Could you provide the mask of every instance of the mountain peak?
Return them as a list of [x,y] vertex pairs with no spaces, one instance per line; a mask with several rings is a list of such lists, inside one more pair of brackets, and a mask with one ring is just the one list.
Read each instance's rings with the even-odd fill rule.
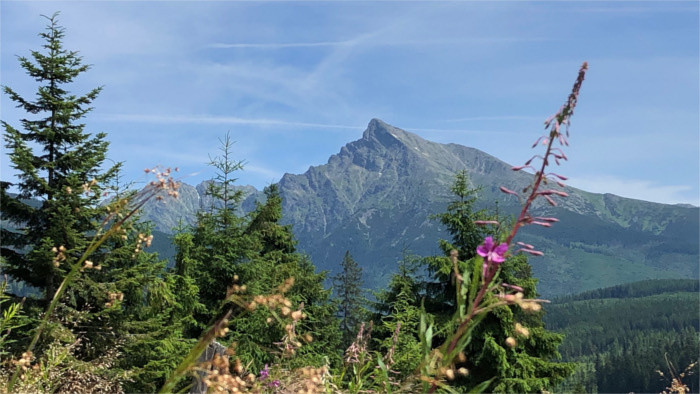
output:
[[369,123],[366,130],[364,131],[362,139],[369,142],[377,143],[384,146],[407,145],[413,145],[420,144],[425,141],[418,136],[393,126],[377,118],[373,118]]
[[363,139],[370,141],[375,140],[382,140],[387,138],[392,139],[398,139],[397,137],[396,128],[377,118],[373,118],[369,123],[366,129],[363,134]]

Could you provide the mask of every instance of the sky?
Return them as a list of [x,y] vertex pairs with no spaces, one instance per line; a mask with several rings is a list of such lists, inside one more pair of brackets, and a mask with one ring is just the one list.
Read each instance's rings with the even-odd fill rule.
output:
[[[1,1],[0,6],[0,83],[27,97],[33,97],[38,86],[21,68],[16,58],[41,49],[42,39],[37,36],[46,26],[45,16],[60,10],[59,23],[66,29],[65,48],[78,51],[91,69],[78,77],[68,90],[78,95],[98,86],[105,86],[85,120],[87,133],[107,132],[110,143],[109,160],[124,162],[124,179],[145,183],[144,167],[179,167],[182,181],[194,185],[215,175],[208,161],[219,154],[220,140],[229,132],[234,158],[245,163],[237,182],[261,188],[279,180],[284,173],[302,174],[311,166],[323,165],[347,143],[359,139],[371,118],[377,118],[429,140],[475,147],[516,166],[537,152],[529,147],[543,132],[543,121],[565,102],[583,60],[590,64],[572,122],[568,162],[556,171],[570,178],[569,184],[585,190],[659,202],[700,204],[699,2],[695,1],[535,1],[531,2],[419,1],[240,1]],[[19,128],[19,119],[27,117],[3,94],[0,100],[0,119]],[[14,174],[5,149],[0,164],[1,180],[12,181]]]

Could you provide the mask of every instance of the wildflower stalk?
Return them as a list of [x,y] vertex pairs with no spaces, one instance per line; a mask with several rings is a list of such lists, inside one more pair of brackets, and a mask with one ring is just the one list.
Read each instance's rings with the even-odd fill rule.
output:
[[[293,320],[292,324],[288,324],[287,336],[278,345],[289,354],[294,354],[295,348],[302,345],[296,340],[294,328],[299,320],[307,317],[302,311],[304,303],[299,304],[299,309],[292,312],[287,305],[291,306],[291,302],[282,296],[294,285],[294,277],[289,277],[277,289],[277,294],[266,296],[261,295],[252,297],[252,301],[248,301],[238,293],[245,291],[245,286],[233,285],[228,288],[226,296],[222,301],[219,310],[226,312],[212,323],[209,329],[205,331],[195,345],[171,374],[158,392],[163,394],[172,392],[176,385],[192,368],[211,342],[217,338],[225,336],[228,331],[229,320],[234,312],[234,304],[242,309],[242,313],[251,312],[261,305],[267,306],[275,320],[282,323],[280,316],[273,310],[278,307],[284,316],[288,315]],[[234,275],[234,282],[238,280],[238,276]],[[304,339],[308,342],[312,339]]]
[[517,233],[520,227],[524,226],[529,221],[529,216],[528,212],[535,199],[542,194],[539,193],[539,188],[542,182],[546,177],[544,172],[549,163],[549,158],[552,154],[552,149],[555,139],[565,143],[567,141],[561,136],[560,129],[560,125],[567,125],[567,137],[568,135],[568,126],[570,117],[573,115],[573,111],[576,104],[581,85],[584,79],[588,66],[587,62],[584,62],[579,71],[578,77],[566,104],[562,108],[559,112],[545,122],[547,127],[551,124],[551,120],[556,120],[550,130],[546,151],[541,164],[540,170],[535,173],[535,177],[531,192],[521,210],[519,216],[505,242],[509,246]]
[[228,324],[228,319],[231,315],[233,310],[229,309],[225,315],[214,323],[201,337],[195,346],[190,351],[183,360],[168,378],[159,391],[159,393],[171,393],[179,380],[188,372],[192,365],[194,365],[199,357],[206,349],[211,342],[214,341],[223,328]]
[[[133,195],[133,203],[130,210],[125,214],[121,213],[132,202],[132,198],[126,197],[117,200],[108,206],[108,214],[101,224],[85,252],[70,266],[70,270],[66,275],[56,291],[52,299],[43,315],[35,334],[24,354],[31,355],[59,301],[65,291],[81,271],[89,256],[93,253],[112,236],[122,231],[122,226],[142,208],[148,200],[158,195],[161,191],[170,189],[167,193],[176,198],[179,184],[169,177],[170,169],[163,173],[152,170],[148,171],[158,174],[159,182],[152,182],[140,192]],[[21,371],[21,365],[18,364],[8,384],[7,391],[12,392]],[[107,230],[102,232],[113,219],[118,219]],[[84,187],[87,193],[92,185]]]
[[[465,316],[449,340],[444,343],[438,350],[442,357],[441,363],[442,369],[447,368],[452,364],[456,356],[458,346],[462,348],[468,339],[468,334],[478,322],[477,318],[483,318],[486,313],[500,306],[511,304],[511,301],[500,301],[485,306],[481,305],[487,293],[496,288],[494,282],[499,264],[509,255],[508,249],[520,228],[528,224],[537,224],[549,226],[549,221],[557,221],[553,218],[532,218],[529,213],[530,208],[537,197],[544,196],[551,205],[557,205],[549,196],[554,194],[566,197],[566,192],[549,190],[540,192],[541,185],[547,182],[545,170],[549,163],[549,157],[554,156],[556,162],[567,159],[561,151],[553,147],[554,139],[558,140],[563,145],[569,145],[560,130],[562,124],[566,126],[566,134],[568,138],[568,126],[578,99],[578,95],[588,67],[588,62],[584,62],[579,71],[578,76],[567,101],[557,113],[545,121],[545,127],[550,129],[545,153],[539,170],[535,172],[533,184],[529,187],[530,193],[522,207],[519,215],[504,243],[492,250],[493,245],[489,245],[489,251],[479,252],[484,258],[483,274],[480,288],[470,305]],[[457,269],[456,254],[452,255],[457,285],[458,304],[461,304],[460,295],[463,280]],[[422,380],[430,384],[429,393],[435,392],[439,386],[445,386],[440,380],[422,375]],[[524,166],[512,168],[517,171],[526,167],[531,168],[530,163],[533,159],[541,156],[533,156]],[[475,260],[475,270],[472,279],[472,286],[478,277],[477,267],[479,259]],[[520,197],[517,193],[501,186],[502,192]],[[542,254],[527,247],[522,250],[532,254]],[[495,250],[500,260],[492,259],[491,252]],[[492,244],[492,240],[488,237],[484,245]],[[530,302],[542,302],[545,300],[526,300]],[[478,224],[498,224],[490,222],[484,222]],[[542,140],[538,139],[533,148]],[[560,179],[567,179],[561,176],[556,175]],[[499,253],[498,248],[502,248],[502,253]]]

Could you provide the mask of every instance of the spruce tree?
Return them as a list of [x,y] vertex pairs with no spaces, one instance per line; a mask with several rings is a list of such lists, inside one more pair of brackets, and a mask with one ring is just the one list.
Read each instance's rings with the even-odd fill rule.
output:
[[[472,372],[458,383],[468,386],[474,386],[489,379],[495,378],[488,389],[494,392],[528,392],[549,390],[571,373],[573,365],[554,361],[560,357],[557,349],[562,340],[562,336],[546,330],[542,321],[542,312],[526,313],[516,305],[499,307],[486,316],[476,327],[472,334],[472,339],[464,350],[466,357],[466,366]],[[441,240],[440,245],[445,255],[426,259],[433,280],[430,285],[435,288],[437,284],[453,284],[452,264],[448,256],[453,248],[459,252],[460,272],[473,272],[471,259],[486,235],[498,236],[497,232],[490,234],[475,225],[473,221],[494,219],[485,211],[476,211],[473,205],[476,201],[478,189],[470,189],[466,171],[457,174],[452,190],[456,198],[448,206],[447,212],[437,216],[452,236],[452,242]],[[505,283],[521,287],[525,298],[537,298],[536,279],[531,276],[531,268],[524,255],[509,257],[502,265],[499,279]],[[447,295],[451,300],[432,305],[436,321],[448,322],[455,311],[454,303],[455,293],[453,289]],[[515,329],[516,322],[529,329],[529,336],[518,336]],[[506,345],[506,339],[511,336],[519,338],[520,343],[512,348]]]
[[[45,41],[44,52],[32,51],[31,58],[19,57],[20,64],[31,78],[40,83],[34,99],[23,97],[8,86],[3,86],[4,94],[35,119],[21,119],[23,132],[3,120],[5,146],[13,167],[17,172],[17,183],[3,181],[0,190],[0,209],[3,219],[17,227],[17,232],[3,227],[2,232],[3,271],[14,278],[42,291],[45,302],[52,296],[67,270],[84,249],[88,233],[95,230],[94,222],[102,212],[98,204],[102,187],[114,174],[118,165],[105,172],[100,172],[108,147],[104,132],[93,135],[86,132],[81,120],[91,109],[91,104],[103,88],[98,87],[82,95],[71,94],[68,88],[74,79],[89,69],[75,51],[68,51],[63,48],[64,29],[58,25],[57,13],[50,17],[46,31],[39,34]],[[65,248],[64,259],[56,260],[56,248]],[[19,192],[18,198],[12,198],[7,194],[10,186]],[[38,208],[29,203],[28,199],[38,201]]]
[[[266,199],[264,203],[257,203],[254,211],[249,214],[250,218],[245,232],[255,243],[257,249],[249,261],[241,263],[238,270],[241,283],[247,286],[247,292],[252,295],[272,294],[277,286],[289,278],[294,278],[294,284],[285,295],[292,303],[294,307],[302,306],[307,318],[300,320],[297,332],[301,334],[310,334],[313,340],[299,348],[292,359],[286,361],[292,366],[322,365],[327,357],[330,362],[339,361],[339,353],[329,352],[329,349],[339,349],[341,338],[335,313],[336,306],[330,300],[331,291],[324,288],[323,284],[327,273],[317,273],[310,259],[296,250],[296,242],[290,225],[282,225],[282,200],[277,185],[271,185],[264,189]],[[269,313],[262,308],[252,313],[240,315],[230,327],[232,340],[238,343],[238,351],[260,368],[266,363],[270,363],[278,359],[279,350],[276,345],[285,333],[282,326],[268,322]]]
[[[23,97],[5,85],[2,90],[20,107],[37,119],[21,119],[23,132],[3,121],[5,145],[18,178],[16,184],[3,180],[0,195],[2,218],[13,225],[2,228],[2,270],[14,278],[41,291],[42,297],[36,310],[42,311],[71,267],[86,250],[86,246],[101,229],[114,223],[101,223],[108,211],[135,195],[117,187],[114,204],[99,204],[111,180],[118,180],[120,164],[102,172],[101,168],[109,146],[104,133],[88,134],[80,120],[91,110],[90,105],[101,91],[99,87],[81,96],[71,94],[68,89],[71,82],[90,68],[77,53],[63,49],[64,31],[53,14],[45,32],[39,35],[45,39],[44,52],[32,51],[32,60],[20,56],[20,63],[30,76],[40,83],[34,100]],[[191,314],[188,304],[179,302],[185,295],[174,296],[178,278],[164,272],[165,262],[152,253],[144,253],[143,248],[151,241],[149,225],[138,223],[137,215],[119,221],[121,231],[115,232],[94,252],[90,254],[82,272],[72,280],[60,299],[37,349],[38,355],[56,340],[81,345],[70,348],[71,355],[58,368],[84,370],[85,365],[108,365],[112,368],[98,368],[97,372],[116,382],[122,381],[124,372],[130,375],[129,390],[147,391],[172,368],[182,350],[181,327]],[[19,193],[16,198],[10,196],[8,189],[13,186]],[[185,286],[179,286],[180,293],[191,293]]]
[[357,332],[358,326],[362,319],[362,306],[363,302],[362,291],[362,268],[357,264],[347,250],[341,263],[342,271],[332,278],[335,291],[339,301],[339,309],[340,325],[343,336],[344,344],[349,345],[355,337]]
[[[489,313],[476,327],[471,335],[471,340],[464,349],[466,360],[463,365],[471,371],[468,376],[458,378],[453,384],[465,387],[472,387],[493,378],[487,389],[491,392],[531,392],[551,389],[573,371],[573,364],[555,362],[560,357],[557,349],[562,340],[562,336],[546,330],[542,321],[542,313],[524,313],[518,306],[503,306]],[[444,255],[424,258],[422,263],[429,276],[417,285],[397,287],[381,297],[380,311],[391,310],[391,315],[383,318],[386,323],[406,319],[406,313],[401,311],[398,306],[408,310],[408,306],[416,307],[421,301],[428,316],[440,329],[435,332],[433,347],[439,346],[456,327],[455,279],[453,273],[453,264],[449,256],[453,249],[459,252],[459,272],[473,272],[471,258],[475,256],[476,249],[488,235],[499,236],[473,224],[475,220],[487,220],[494,219],[493,215],[483,210],[476,210],[478,188],[470,188],[466,172],[459,172],[451,189],[455,198],[448,206],[446,212],[436,216],[452,236],[451,241],[440,240],[439,244]],[[530,267],[525,256],[519,255],[508,258],[501,266],[500,280],[511,285],[522,287],[525,298],[537,298],[536,279],[532,277]],[[409,352],[414,352],[418,331],[409,327],[402,331],[399,343],[406,343],[405,347],[397,349],[397,357],[411,361]],[[516,322],[529,329],[529,337],[518,336],[515,331]],[[512,348],[506,345],[506,338],[511,336],[518,337],[518,345]],[[404,283],[395,276],[393,283]],[[412,299],[414,304],[406,303]]]
[[191,243],[183,238],[178,250],[181,262],[188,261],[186,265],[179,265],[179,269],[186,270],[193,280],[199,291],[199,300],[205,308],[195,315],[200,329],[206,327],[221,311],[221,303],[227,294],[227,290],[234,282],[233,278],[237,273],[237,266],[252,255],[254,248],[254,241],[245,232],[245,220],[237,214],[242,197],[242,191],[236,188],[234,174],[242,168],[242,161],[235,162],[231,160],[233,143],[228,132],[225,137],[219,140],[221,155],[211,158],[209,165],[216,169],[215,177],[208,182],[205,194],[209,204],[197,213],[197,222],[191,230],[183,233],[191,233]]

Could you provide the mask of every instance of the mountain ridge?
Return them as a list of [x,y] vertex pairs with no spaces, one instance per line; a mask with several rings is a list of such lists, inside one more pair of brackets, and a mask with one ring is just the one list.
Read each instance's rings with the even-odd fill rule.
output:
[[[370,121],[361,138],[345,145],[324,164],[310,167],[304,174],[285,174],[278,183],[283,202],[283,223],[292,225],[301,250],[309,254],[319,269],[336,270],[346,250],[365,268],[367,283],[374,288],[382,286],[396,269],[396,262],[407,249],[421,255],[438,254],[437,239],[448,237],[437,221],[429,216],[442,212],[451,198],[450,187],[457,171],[466,170],[474,187],[481,186],[479,202],[481,208],[498,204],[500,212],[514,215],[519,209],[518,199],[500,192],[499,185],[518,191],[530,184],[533,175],[512,170],[510,165],[482,151],[456,144],[442,144],[429,141],[375,118]],[[559,217],[562,221],[549,230],[530,225],[523,229],[520,238],[546,252],[545,258],[530,258],[534,273],[542,281],[543,294],[554,295],[657,277],[697,278],[698,209],[629,199],[609,194],[596,194],[567,186],[568,198],[558,199],[558,207],[551,207],[543,200],[533,205],[534,214]],[[245,186],[244,210],[248,210],[263,198],[260,191]],[[184,204],[190,213],[192,204]]]

